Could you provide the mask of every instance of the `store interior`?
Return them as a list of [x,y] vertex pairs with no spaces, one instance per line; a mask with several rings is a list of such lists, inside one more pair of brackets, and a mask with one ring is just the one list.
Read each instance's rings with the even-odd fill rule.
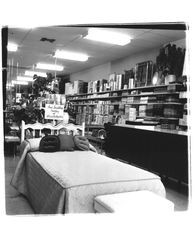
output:
[[[190,197],[190,175],[188,137],[190,127],[188,123],[189,113],[188,99],[189,83],[187,73],[187,38],[188,32],[185,24],[181,23],[170,24],[161,23],[157,24],[119,25],[84,25],[39,27],[30,29],[9,27],[4,29],[2,57],[5,67],[3,73],[3,104],[5,169],[7,214],[34,213],[26,198],[22,196],[9,184],[20,157],[21,133],[21,126],[22,120],[27,124],[39,123],[43,124],[50,123],[56,126],[62,122],[81,125],[85,123],[85,136],[91,145],[96,149],[98,154],[114,159],[122,163],[132,165],[159,176],[166,189],[166,197],[174,203],[176,211],[187,211]],[[30,139],[32,134],[30,129],[25,133],[26,139]],[[56,113],[49,110],[52,106]]]

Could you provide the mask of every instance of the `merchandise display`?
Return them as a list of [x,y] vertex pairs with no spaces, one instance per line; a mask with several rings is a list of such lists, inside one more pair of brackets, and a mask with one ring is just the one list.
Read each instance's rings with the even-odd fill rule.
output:
[[[121,124],[125,124],[129,120],[137,122],[142,120],[145,124],[146,121],[155,121],[160,128],[175,129],[181,129],[182,125],[178,120],[183,118],[183,111],[186,100],[186,98],[180,94],[186,92],[186,87],[181,83],[171,83],[173,84],[155,85],[151,85],[140,87],[135,87],[131,89],[124,89],[90,93],[72,95],[65,97],[73,104],[76,115],[76,122],[79,123],[84,122],[88,125],[95,124],[103,125],[105,123],[109,122]],[[134,116],[130,116],[130,110],[134,109],[135,114]]]

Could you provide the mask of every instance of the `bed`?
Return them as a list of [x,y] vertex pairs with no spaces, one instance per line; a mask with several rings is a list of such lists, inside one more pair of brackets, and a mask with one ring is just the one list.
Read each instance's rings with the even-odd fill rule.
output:
[[56,126],[39,124],[27,125],[22,122],[21,149],[21,157],[11,183],[21,193],[26,196],[35,212],[37,214],[94,213],[93,202],[94,198],[99,195],[136,191],[143,190],[149,190],[161,196],[165,197],[165,189],[158,175],[149,172],[96,153],[90,150],[86,151],[77,150],[73,151],[62,151],[50,153],[42,152],[38,150],[39,138],[29,140],[25,140],[24,133],[27,128],[31,128],[41,130],[44,126],[58,132],[60,128],[65,127],[74,134],[79,130],[84,136],[84,124],[80,126],[60,124]]

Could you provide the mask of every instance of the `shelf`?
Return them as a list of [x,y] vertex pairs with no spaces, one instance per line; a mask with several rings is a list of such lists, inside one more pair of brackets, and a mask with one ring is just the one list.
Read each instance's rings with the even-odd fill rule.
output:
[[179,124],[179,126],[184,127],[188,127],[188,125],[183,124]]
[[89,141],[98,142],[99,143],[103,143],[104,141],[105,140],[94,136],[88,135],[86,136]]
[[[177,128],[181,114],[181,111],[185,103],[179,98],[181,91],[183,91],[183,85],[178,83],[173,84],[161,85],[151,86],[153,85],[137,87],[130,89],[89,93],[89,95],[85,94],[74,95],[74,97],[79,99],[70,99],[70,102],[74,105],[72,106],[79,107],[79,105],[82,112],[82,107],[86,106],[87,112],[99,116],[92,119],[88,116],[88,122],[96,121],[100,123],[111,122],[111,121],[115,123],[118,122],[123,124],[125,123],[125,119],[129,114],[129,108],[134,108],[136,114],[144,116],[145,115],[144,110],[148,110],[148,107],[152,109],[152,112],[155,111],[154,113],[146,113],[150,115],[156,114],[153,116],[146,116],[142,118],[143,120],[133,122],[133,124],[140,125],[150,125],[155,126],[159,124],[164,130],[167,125],[169,129]],[[78,113],[77,119],[83,119]],[[165,117],[166,113],[171,114],[169,117]],[[111,96],[115,91],[117,96]],[[109,113],[110,115],[103,114],[103,112]],[[79,110],[75,107],[75,111],[77,112]],[[156,111],[158,107],[161,111]],[[85,116],[86,113],[82,113]],[[160,116],[156,116],[157,113]],[[101,124],[97,124],[97,126]]]
[[121,96],[122,98],[125,97],[123,98],[128,97],[136,97],[149,96],[153,96],[164,95],[162,96],[169,95],[179,95],[180,92],[170,92],[172,93],[168,92],[164,92],[150,93],[144,93],[146,92],[138,94],[124,95]]
[[[104,103],[100,105],[110,105],[108,106],[115,105],[131,105],[129,106],[134,105],[183,105],[183,103],[171,102],[154,102],[150,103],[152,102],[145,103],[139,102],[127,103],[123,103],[118,102],[114,103],[108,103],[104,104]],[[92,104],[73,104],[73,106],[94,106],[98,104],[99,103],[96,103]]]
[[119,92],[134,91],[135,90],[150,89],[163,88],[165,87],[177,85],[178,86],[183,86],[182,84],[176,83],[174,84],[158,85],[151,85],[138,87],[126,89],[114,90],[104,91],[100,92],[86,93],[77,94],[71,95],[67,95],[68,99],[70,97],[83,96],[87,95],[100,94],[112,93]]
[[68,100],[71,102],[83,101],[100,100],[106,100],[122,98],[133,97],[151,96],[164,95],[179,95],[180,92],[159,92],[155,93],[146,93],[136,94],[126,95],[116,96],[102,97],[98,96],[100,97],[86,98],[82,98]]
[[105,127],[103,125],[99,124],[85,124],[85,127],[88,128],[99,128],[103,129]]
[[158,122],[152,121],[140,121],[134,120],[136,121],[126,121],[126,124],[131,125],[143,125],[150,126],[154,126],[158,125]]
[[135,102],[131,103],[127,103],[124,105],[184,105],[182,103],[172,102],[154,102],[150,103],[152,102],[147,103]]
[[[95,104],[73,104],[73,106],[94,106],[99,104],[97,103],[93,103]],[[124,103],[116,102],[114,103],[105,103],[100,105],[110,105],[108,106],[113,105],[117,105],[122,104]]]
[[4,140],[6,143],[14,142],[18,143],[16,142],[20,142],[20,138],[17,136],[5,135]]
[[87,104],[71,104],[74,106],[93,106],[98,105],[96,103],[92,104],[91,104],[85,103]]
[[177,118],[171,117],[173,118],[169,117],[165,117],[153,116],[137,116],[137,119],[154,119],[158,120],[162,119],[171,120],[178,120],[181,118]]
[[86,98],[81,98],[70,100],[68,100],[73,102],[74,100],[74,102],[81,101],[87,101],[91,100],[89,101],[94,100],[104,100],[115,99],[122,98],[122,96],[112,96],[108,97],[100,97]]

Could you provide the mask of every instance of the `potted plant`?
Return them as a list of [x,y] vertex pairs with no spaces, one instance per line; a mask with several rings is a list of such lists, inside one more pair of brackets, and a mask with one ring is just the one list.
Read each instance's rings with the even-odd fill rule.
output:
[[50,86],[53,80],[52,74],[48,73],[46,78],[35,75],[34,76],[34,82],[32,88],[32,93],[25,101],[25,105],[21,102],[18,106],[14,113],[15,117],[15,123],[16,121],[19,125],[23,119],[26,123],[28,123],[43,122],[44,118],[44,111],[37,108],[38,102],[38,97],[40,97],[45,93],[56,93],[52,90],[51,90]]
[[166,84],[170,82],[178,81],[181,78],[183,69],[185,53],[185,49],[178,47],[177,48],[175,44],[169,44],[160,49],[160,52],[156,59],[156,67],[158,72],[160,76],[164,76]]

